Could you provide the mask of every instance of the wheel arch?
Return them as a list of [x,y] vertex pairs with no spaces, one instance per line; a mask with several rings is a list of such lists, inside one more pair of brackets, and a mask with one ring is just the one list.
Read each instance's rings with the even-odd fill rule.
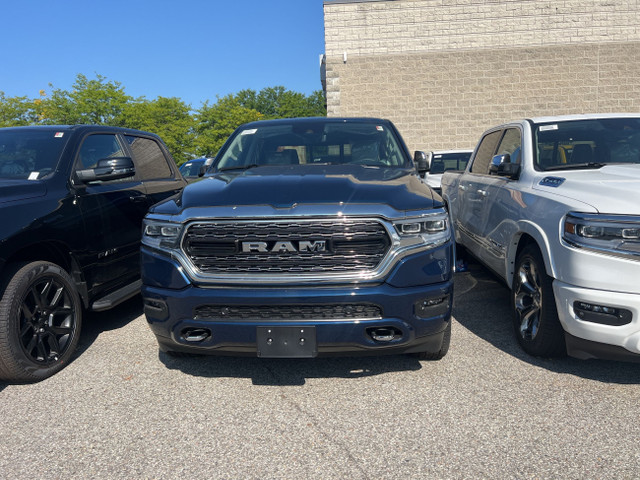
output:
[[516,260],[523,249],[530,245],[535,245],[541,253],[547,274],[556,279],[554,263],[551,258],[549,240],[547,234],[537,225],[527,222],[522,222],[518,231],[513,237],[507,252],[507,272],[506,279],[509,288],[512,288],[513,278]]
[[78,261],[66,246],[60,242],[51,241],[26,245],[13,253],[5,259],[2,268],[2,272],[11,264],[38,261],[47,261],[56,264],[67,272],[73,280],[76,286],[79,295],[85,308],[88,307],[89,302],[87,286],[84,275]]

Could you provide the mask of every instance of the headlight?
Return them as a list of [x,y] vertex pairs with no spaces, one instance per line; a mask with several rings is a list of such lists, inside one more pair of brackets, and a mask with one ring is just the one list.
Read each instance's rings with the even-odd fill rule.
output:
[[445,243],[450,239],[451,233],[450,233],[448,216],[446,212],[440,211],[440,212],[410,219],[394,221],[394,226],[400,238],[402,243],[407,244],[423,243],[433,247],[441,245]]
[[156,248],[177,248],[183,225],[169,222],[162,222],[150,219],[144,219],[143,224],[142,244]]
[[615,255],[628,256],[633,256],[640,260],[640,216],[586,214],[571,212],[565,218],[563,230],[563,239],[573,245]]

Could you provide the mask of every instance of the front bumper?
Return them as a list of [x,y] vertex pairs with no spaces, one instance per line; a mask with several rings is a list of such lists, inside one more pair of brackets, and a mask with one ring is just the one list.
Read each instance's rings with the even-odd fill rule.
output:
[[[627,356],[629,360],[636,356],[640,361],[640,296],[636,294],[624,293],[579,287],[555,280],[553,286],[560,321],[567,334],[567,348],[569,355],[582,359],[595,358],[620,359]],[[576,311],[576,302],[594,306],[611,308],[626,314],[616,322],[616,316],[588,315],[584,316],[584,312]]]
[[[421,274],[434,279],[434,267],[429,268],[422,255],[402,261],[388,278],[389,283],[304,286],[201,286],[192,284],[175,260],[143,247],[143,293],[145,314],[150,327],[156,336],[161,350],[211,354],[272,356],[259,347],[265,327],[298,327],[312,333],[313,352],[302,352],[297,348],[290,348],[291,357],[332,355],[387,354],[422,352],[438,352],[441,348],[444,332],[451,318],[453,291],[453,279],[450,272],[451,245],[445,245],[436,257],[444,272],[437,283],[426,285],[410,285],[409,278],[417,279]],[[404,275],[413,270],[416,275]]]

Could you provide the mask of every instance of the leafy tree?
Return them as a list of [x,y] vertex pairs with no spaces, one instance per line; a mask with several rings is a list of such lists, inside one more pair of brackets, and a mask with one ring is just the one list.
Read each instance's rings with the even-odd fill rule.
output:
[[231,94],[220,98],[212,105],[207,102],[196,112],[196,150],[199,156],[214,155],[233,131],[243,123],[263,119],[317,116],[326,116],[325,98],[320,90],[309,96],[288,90],[281,86],[264,88],[259,92],[249,89],[242,90],[235,94]]
[[131,101],[126,104],[119,118],[120,126],[153,132],[161,137],[169,149],[177,163],[180,164],[194,156],[194,119],[187,104],[178,98],[158,97],[154,100],[139,99],[135,101]]
[[41,101],[37,98],[34,102],[26,97],[6,97],[4,92],[0,91],[0,127],[17,126],[31,125],[37,122],[38,116],[36,110],[36,102]]
[[247,89],[217,99],[215,103],[206,102],[195,112],[179,98],[159,97],[150,101],[142,97],[136,99],[127,95],[123,86],[100,75],[90,79],[84,75],[78,74],[70,90],[55,88],[50,84],[51,92],[48,96],[42,89],[38,98],[32,100],[26,97],[7,97],[0,91],[0,127],[5,126],[43,124],[100,124],[126,127],[150,131],[157,134],[164,140],[177,163],[181,163],[194,156],[214,155],[233,131],[243,123],[263,119],[293,117],[326,116],[325,98],[320,90],[308,96],[288,90],[284,86],[268,87],[258,91]]
[[121,122],[121,116],[126,104],[134,99],[127,95],[119,82],[107,81],[105,77],[97,74],[95,79],[89,79],[84,75],[78,74],[71,91],[55,88],[50,84],[52,91],[51,95],[42,100],[41,122],[48,124],[97,124],[118,126]]
[[256,110],[263,114],[265,118],[284,118],[297,117],[326,116],[326,110],[324,96],[322,91],[317,91],[309,96],[286,89],[282,86],[266,87],[257,93],[253,90],[248,89],[240,91],[236,94],[236,98],[242,106]]
[[242,106],[239,100],[233,95],[229,95],[219,98],[215,104],[211,105],[206,101],[196,113],[196,151],[199,156],[213,156],[220,148],[224,142],[239,125],[249,122],[262,119],[263,115],[255,109],[249,108]]

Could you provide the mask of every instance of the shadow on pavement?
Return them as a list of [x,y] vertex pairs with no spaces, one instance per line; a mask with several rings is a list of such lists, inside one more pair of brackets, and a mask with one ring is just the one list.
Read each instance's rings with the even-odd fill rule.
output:
[[[453,313],[455,320],[480,338],[506,353],[528,363],[557,373],[574,375],[580,377],[608,383],[631,384],[640,384],[640,364],[625,362],[598,360],[579,360],[568,357],[548,359],[529,356],[523,351],[518,344],[513,331],[510,303],[510,291],[506,285],[491,272],[478,263],[470,262],[466,272],[456,273],[455,284],[455,299]],[[455,336],[452,340],[452,348],[464,348],[464,346],[455,346]]]
[[390,372],[415,371],[422,369],[420,361],[407,355],[360,357],[324,357],[308,359],[264,359],[253,357],[199,356],[175,357],[159,351],[159,359],[167,368],[178,370],[190,375],[204,377],[218,377],[251,378],[254,385],[280,386],[303,386],[308,378],[356,378],[373,376]]
[[117,306],[109,310],[101,312],[84,312],[82,330],[78,346],[74,358],[78,357],[94,343],[101,333],[122,328],[138,317],[143,314],[143,307],[141,295],[136,296]]

